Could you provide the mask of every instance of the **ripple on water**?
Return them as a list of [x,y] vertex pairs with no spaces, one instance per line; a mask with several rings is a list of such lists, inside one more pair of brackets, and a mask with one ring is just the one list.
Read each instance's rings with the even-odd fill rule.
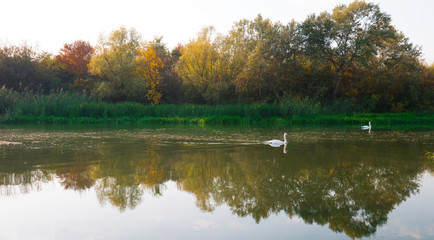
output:
[[0,145],[20,145],[23,143],[19,142],[14,142],[4,141],[0,141]]

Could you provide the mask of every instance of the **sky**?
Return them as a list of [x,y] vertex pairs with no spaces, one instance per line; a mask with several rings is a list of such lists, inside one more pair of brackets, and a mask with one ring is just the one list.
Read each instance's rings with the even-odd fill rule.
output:
[[[258,14],[275,22],[286,24],[293,19],[297,22],[302,22],[312,13],[318,14],[324,11],[331,12],[334,7],[339,4],[349,4],[354,0],[155,0],[151,1],[145,0],[76,0],[72,1],[58,0],[0,0],[0,44],[8,44],[19,45],[24,43],[34,46],[40,51],[45,51],[57,54],[64,44],[80,40],[88,41],[95,46],[100,35],[107,36],[111,32],[121,27],[134,28],[142,35],[143,39],[149,41],[158,36],[162,36],[169,49],[175,47],[178,43],[185,44],[196,37],[198,33],[202,28],[213,25],[219,33],[227,34],[236,21],[243,19],[253,20]],[[434,43],[433,18],[434,0],[366,0],[380,6],[381,11],[388,13],[392,19],[392,24],[409,38],[410,42],[422,48],[422,57],[427,64],[434,64]]]

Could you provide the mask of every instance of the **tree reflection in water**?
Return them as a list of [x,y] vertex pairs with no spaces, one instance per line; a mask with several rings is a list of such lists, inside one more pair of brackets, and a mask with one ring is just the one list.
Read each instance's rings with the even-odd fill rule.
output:
[[[386,223],[389,214],[396,206],[418,191],[420,174],[433,166],[427,165],[418,146],[396,143],[350,143],[336,142],[287,145],[287,154],[283,154],[281,149],[276,149],[261,145],[203,145],[173,144],[169,146],[148,142],[146,150],[140,151],[133,145],[122,145],[109,148],[97,147],[84,151],[57,152],[53,150],[46,158],[37,160],[32,164],[24,164],[20,161],[3,165],[0,174],[0,187],[2,195],[13,195],[13,187],[21,187],[21,192],[28,192],[38,188],[41,183],[57,178],[65,188],[81,191],[94,187],[101,204],[109,203],[123,211],[128,208],[133,209],[140,203],[145,192],[150,192],[156,196],[164,194],[166,181],[175,181],[179,189],[195,194],[197,200],[196,204],[201,210],[211,212],[220,205],[225,204],[229,206],[232,212],[242,217],[251,216],[257,223],[275,213],[285,212],[289,217],[297,216],[302,218],[306,223],[326,225],[335,232],[343,232],[351,238],[359,238],[374,234],[379,226]],[[26,152],[20,158],[27,159]]]

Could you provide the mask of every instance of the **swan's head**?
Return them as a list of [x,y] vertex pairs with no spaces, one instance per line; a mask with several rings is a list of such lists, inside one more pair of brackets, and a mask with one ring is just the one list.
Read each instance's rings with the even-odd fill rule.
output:
[[287,135],[287,133],[284,133],[285,138]]

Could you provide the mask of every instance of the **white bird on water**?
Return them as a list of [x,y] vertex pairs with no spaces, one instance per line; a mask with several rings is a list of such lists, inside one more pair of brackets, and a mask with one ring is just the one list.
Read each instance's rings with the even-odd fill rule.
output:
[[363,130],[371,130],[371,122],[369,122],[369,125],[365,125],[360,128]]
[[284,133],[284,141],[273,139],[275,140],[270,140],[265,142],[265,144],[269,145],[273,147],[280,147],[282,145],[286,145],[287,143],[287,133]]

